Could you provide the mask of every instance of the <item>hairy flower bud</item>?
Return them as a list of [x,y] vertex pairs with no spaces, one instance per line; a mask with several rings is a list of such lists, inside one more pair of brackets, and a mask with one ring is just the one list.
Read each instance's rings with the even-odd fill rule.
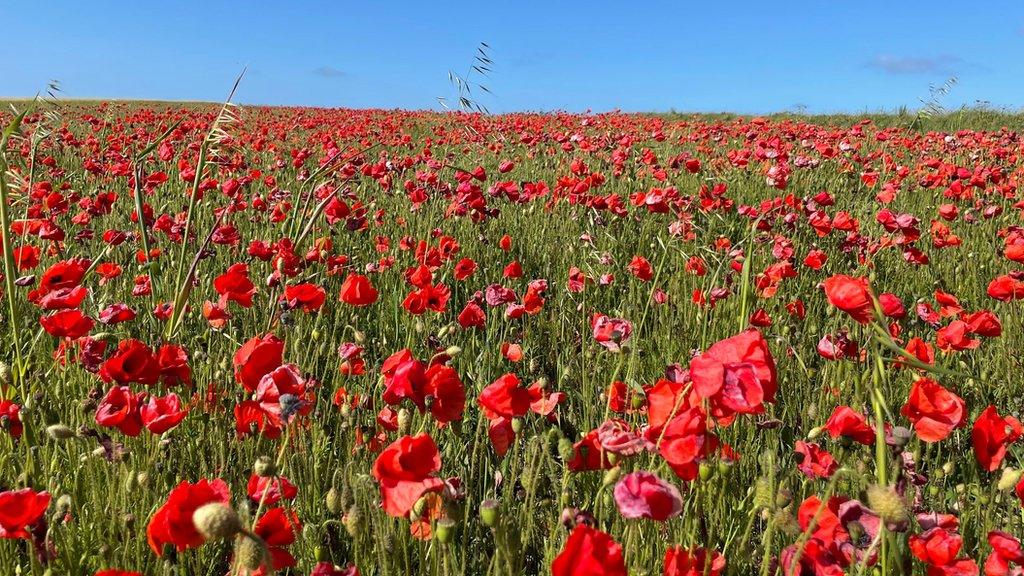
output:
[[909,519],[906,503],[896,492],[894,488],[887,486],[872,485],[867,490],[867,499],[869,507],[875,511],[887,524],[893,525],[905,522]]
[[230,506],[220,503],[209,503],[196,509],[192,517],[193,523],[197,531],[208,540],[224,539],[232,537],[242,530],[242,523],[236,512]]
[[235,556],[238,566],[249,571],[255,571],[270,564],[270,556],[266,545],[263,540],[256,536],[251,534],[244,534],[242,538],[238,539],[235,546]]

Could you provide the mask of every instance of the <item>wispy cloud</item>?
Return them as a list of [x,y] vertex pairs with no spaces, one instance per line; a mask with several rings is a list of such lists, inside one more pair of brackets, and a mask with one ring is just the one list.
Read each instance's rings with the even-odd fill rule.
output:
[[315,75],[323,77],[332,78],[337,78],[346,76],[345,71],[329,66],[320,66],[312,71]]
[[899,75],[948,74],[954,73],[966,67],[977,67],[957,56],[948,54],[934,56],[918,57],[886,55],[877,55],[867,63],[868,67],[877,69],[890,74]]

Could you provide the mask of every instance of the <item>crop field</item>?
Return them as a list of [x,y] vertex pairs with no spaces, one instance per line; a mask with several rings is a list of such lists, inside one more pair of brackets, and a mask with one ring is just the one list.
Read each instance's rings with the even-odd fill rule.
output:
[[425,112],[129,102],[42,102],[18,102],[0,114],[0,224],[3,246],[0,342],[0,575],[144,576],[303,575],[659,575],[1022,574],[1024,523],[1024,383],[1024,207],[1022,118],[979,111],[939,116],[770,116]]

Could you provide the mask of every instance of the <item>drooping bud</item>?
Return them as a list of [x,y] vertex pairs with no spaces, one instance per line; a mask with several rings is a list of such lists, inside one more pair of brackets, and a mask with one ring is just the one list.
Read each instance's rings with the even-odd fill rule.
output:
[[1004,491],[1013,490],[1017,485],[1024,474],[1024,470],[1019,470],[1009,467],[1003,469],[1000,479],[997,486],[999,490]]
[[266,545],[263,540],[256,536],[251,534],[244,534],[243,537],[238,539],[235,546],[235,556],[238,566],[248,571],[255,571],[270,564],[270,556]]
[[771,484],[769,480],[765,478],[759,478],[756,483],[754,489],[753,502],[755,509],[770,508],[774,505],[774,500],[771,489]]
[[558,454],[563,461],[568,461],[572,459],[574,455],[574,445],[572,441],[566,438],[561,438],[558,443]]
[[362,532],[363,524],[363,514],[358,506],[353,505],[344,516],[343,520],[346,530],[351,537],[355,538]]
[[331,487],[325,497],[326,507],[331,514],[336,515],[340,513],[343,507],[341,492],[334,487]]
[[200,507],[193,512],[192,520],[196,530],[208,540],[224,539],[231,538],[242,530],[242,523],[236,512],[229,506],[222,503],[210,503]]
[[616,483],[621,475],[621,467],[617,466],[609,469],[604,473],[602,485],[606,487],[610,486]]
[[265,456],[259,456],[254,463],[253,468],[253,472],[256,476],[265,478],[269,477],[273,477],[277,475],[276,464],[269,457],[264,455]]
[[401,408],[398,412],[397,416],[398,432],[400,434],[405,435],[409,433],[411,422],[411,414],[409,410],[405,408]]
[[46,428],[46,434],[52,439],[56,441],[62,441],[70,439],[76,436],[75,432],[69,427],[63,424],[54,424]]
[[900,524],[909,520],[909,515],[907,509],[906,503],[902,497],[898,495],[893,487],[887,486],[872,485],[867,490],[867,498],[869,507],[873,509],[887,524],[892,525]]

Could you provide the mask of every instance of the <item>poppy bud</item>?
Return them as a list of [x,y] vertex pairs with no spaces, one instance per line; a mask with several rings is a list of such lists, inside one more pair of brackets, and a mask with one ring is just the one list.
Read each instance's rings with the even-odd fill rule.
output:
[[572,460],[575,451],[573,442],[566,438],[561,438],[558,442],[558,447],[557,447],[559,456],[562,460],[567,461]]
[[325,497],[325,501],[327,509],[331,514],[336,514],[340,513],[343,507],[342,496],[339,490],[334,487],[331,487]]
[[699,465],[698,470],[699,477],[701,481],[706,481],[710,478],[712,473],[712,469],[710,465],[705,462],[701,462]]
[[13,374],[11,369],[9,365],[5,362],[0,362],[0,387],[5,388],[13,386]]
[[401,408],[398,412],[397,418],[398,430],[399,434],[403,435],[407,435],[409,431],[411,423],[411,414],[409,410],[405,408]]
[[789,505],[792,501],[792,494],[790,490],[783,488],[778,491],[776,495],[775,503],[777,508],[784,508]]
[[207,540],[224,539],[232,537],[242,530],[242,523],[236,512],[231,507],[218,502],[203,505],[194,511],[192,518],[193,524],[198,532]]
[[905,502],[902,497],[897,494],[894,488],[887,486],[872,485],[868,488],[867,493],[868,506],[876,512],[887,524],[892,525],[900,524],[909,520],[909,516]]
[[822,427],[813,427],[808,433],[807,437],[812,440],[817,438],[821,435],[822,431]]
[[76,436],[75,432],[70,428],[63,424],[54,424],[46,428],[47,435],[52,439],[56,441],[61,441],[70,439]]
[[524,424],[523,418],[517,417],[512,419],[511,424],[512,429],[517,435],[522,431]]
[[425,326],[422,320],[423,319],[421,319],[417,317],[414,324],[414,329],[416,333],[421,333],[425,330]]
[[754,489],[753,502],[755,509],[766,508],[770,508],[774,504],[771,492],[771,486],[769,481],[765,478],[759,478],[756,483]]
[[428,503],[428,500],[426,496],[420,498],[414,503],[410,513],[410,518],[413,520],[422,517]]
[[948,475],[951,475],[955,470],[955,465],[952,461],[948,461],[942,466],[942,470]]
[[621,475],[621,468],[618,466],[616,466],[607,470],[604,475],[602,484],[606,487],[615,484],[618,480]]
[[243,537],[237,540],[235,548],[235,556],[237,564],[242,568],[249,571],[255,571],[270,564],[269,552],[263,540],[256,536],[251,534],[245,534]]
[[444,354],[450,357],[454,357],[459,354],[463,350],[459,347],[453,345],[446,348]]
[[353,334],[353,338],[356,343],[361,345],[366,342],[366,336],[364,332],[357,330],[355,330]]
[[481,522],[488,527],[493,527],[497,525],[500,515],[499,503],[491,498],[481,503],[479,511]]
[[268,456],[259,456],[256,460],[253,466],[253,472],[256,476],[266,478],[276,476],[277,472],[275,463]]
[[773,524],[784,533],[791,536],[799,535],[802,531],[796,519],[788,509],[780,509],[774,516],[772,519]]
[[1024,471],[1008,467],[1003,469],[998,485],[998,489],[1002,491],[1008,491],[1014,489],[1018,483]]
[[448,518],[442,518],[437,522],[436,529],[436,536],[439,542],[443,544],[450,542],[457,524],[452,519]]
[[344,516],[343,520],[346,530],[351,537],[355,538],[362,532],[363,526],[363,516],[361,511],[357,506],[353,505]]

